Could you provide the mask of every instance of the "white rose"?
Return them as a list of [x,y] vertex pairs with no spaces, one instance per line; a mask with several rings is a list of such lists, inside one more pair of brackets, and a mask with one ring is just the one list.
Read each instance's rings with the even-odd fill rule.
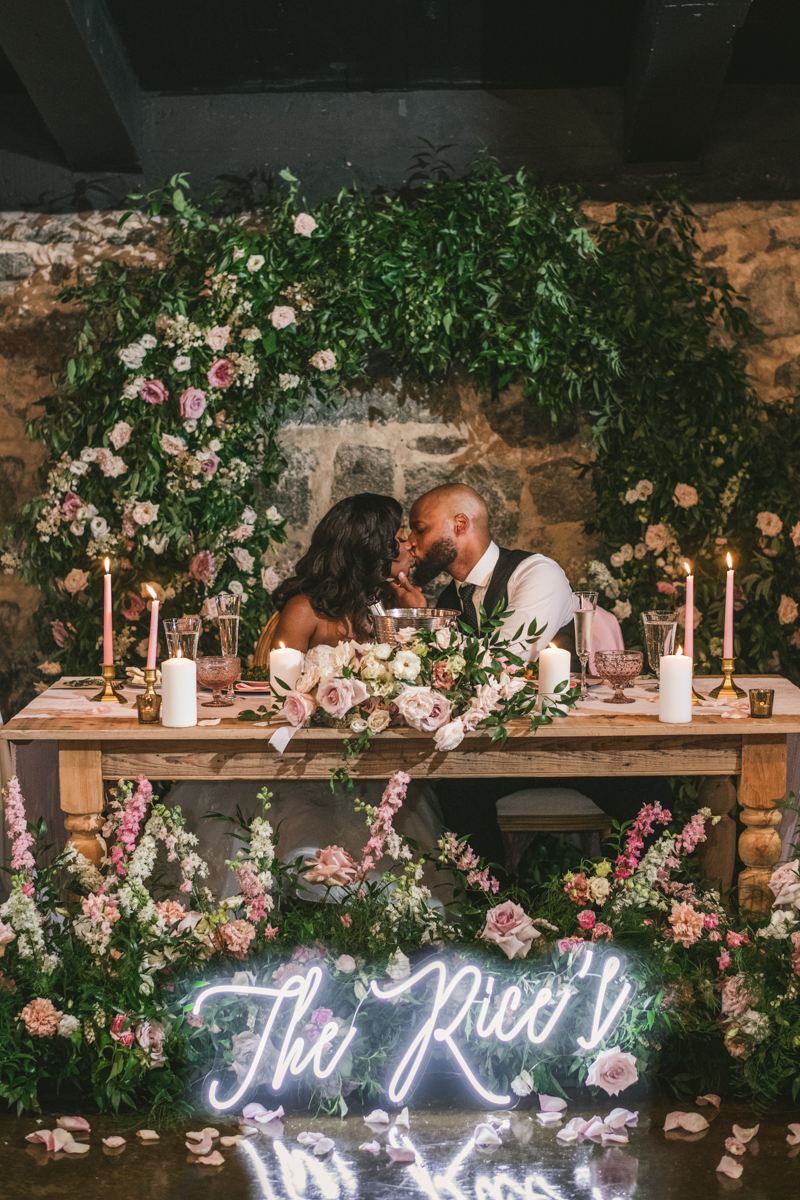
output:
[[289,373],[285,373],[279,374],[279,385],[281,389],[286,390],[295,388],[300,383],[300,378],[298,375]]
[[70,530],[73,535],[79,537],[83,536],[85,529],[85,524],[75,519],[70,525]]
[[336,969],[343,973],[352,973],[356,968],[356,964],[355,960],[352,956],[344,954],[339,957],[335,964]]
[[243,511],[241,515],[241,524],[252,525],[256,524],[257,516],[255,510],[248,506]]
[[265,516],[268,521],[275,523],[283,520],[282,516],[274,505],[266,510]]
[[349,723],[349,727],[354,734],[359,735],[366,731],[368,727],[368,722],[359,716],[354,716]]
[[632,560],[634,556],[634,547],[630,544],[625,544],[620,547],[619,551],[624,563]]
[[374,657],[381,661],[386,661],[391,655],[393,647],[387,643],[381,643],[374,646],[372,653]]
[[265,262],[265,258],[263,255],[253,254],[247,260],[246,267],[249,272],[254,273],[261,269]]
[[435,637],[436,643],[439,649],[444,650],[449,649],[452,635],[452,630],[448,628],[441,628],[436,631]]
[[236,563],[238,569],[248,574],[252,572],[254,561],[254,557],[243,546],[238,546],[231,552],[231,556]]
[[434,741],[437,752],[447,752],[454,749],[463,741],[465,734],[462,718],[456,718],[455,720],[437,730],[434,735]]
[[66,591],[73,595],[84,590],[87,586],[89,579],[89,573],[74,567],[68,574],[63,581],[63,586]]
[[421,659],[410,650],[401,650],[396,655],[393,661],[389,664],[389,668],[396,679],[412,681],[416,679],[420,672],[421,666]]
[[145,334],[140,338],[139,345],[146,351],[155,348],[158,343],[156,337],[149,334]]
[[233,580],[230,584],[228,590],[235,595],[240,595],[243,604],[246,600],[243,586],[241,582],[237,580]]
[[625,497],[625,501],[629,504],[633,504],[638,502],[640,498],[638,493],[635,489],[631,489],[626,492]]
[[635,559],[640,560],[644,558],[647,553],[647,547],[645,543],[639,541],[634,548],[634,555]]
[[247,342],[254,342],[259,340],[262,335],[260,329],[254,326],[246,329],[242,330],[241,335],[242,339]]
[[321,371],[333,370],[336,366],[336,357],[334,352],[328,349],[320,350],[310,357],[309,363]]
[[275,329],[281,330],[291,325],[296,324],[296,315],[294,309],[288,306],[278,306],[273,309],[269,316],[269,320]]
[[92,536],[97,539],[105,536],[108,532],[109,527],[105,518],[97,516],[92,519],[90,525]]
[[187,355],[177,355],[172,364],[175,371],[182,372],[188,371],[191,367],[191,358]]
[[160,446],[165,453],[172,456],[180,456],[185,452],[186,443],[183,438],[165,433],[161,435]]
[[134,521],[143,527],[156,521],[158,515],[159,505],[148,501],[137,503],[134,507],[131,514]]
[[69,1038],[81,1028],[81,1023],[78,1017],[71,1015],[63,1015],[58,1025],[57,1032],[58,1036]]
[[81,451],[80,457],[83,462],[90,463],[95,461],[97,456],[97,450],[94,448],[86,446]]
[[183,421],[183,426],[187,433],[191,433],[195,431],[197,427],[197,420],[190,418]]
[[389,726],[391,718],[390,714],[387,709],[379,708],[374,710],[369,716],[367,723],[368,727],[372,733],[378,734]]
[[406,955],[398,948],[390,957],[386,970],[386,974],[393,980],[397,982],[407,979],[410,975],[410,962]]
[[610,557],[610,565],[615,568],[618,568],[622,566],[624,561],[621,554],[615,551]]
[[281,581],[280,577],[272,567],[261,569],[261,578],[262,586],[267,593],[272,593],[279,585]]
[[105,477],[115,478],[122,474],[127,472],[127,466],[120,457],[107,454],[98,462]]
[[129,442],[132,431],[132,426],[128,423],[124,421],[119,421],[108,434],[109,440],[114,448],[118,450]]
[[137,370],[142,364],[146,351],[139,343],[134,343],[119,351],[119,357],[125,366],[130,370]]
[[81,476],[85,474],[88,469],[89,464],[84,461],[74,461],[69,465],[70,472],[77,476]]
[[299,213],[294,220],[294,233],[309,237],[318,226],[317,222],[308,213]]
[[205,338],[205,342],[213,351],[218,352],[223,351],[230,339],[230,326],[216,326],[206,332]]
[[620,620],[630,617],[632,610],[630,602],[628,601],[617,600],[612,610],[615,616]]

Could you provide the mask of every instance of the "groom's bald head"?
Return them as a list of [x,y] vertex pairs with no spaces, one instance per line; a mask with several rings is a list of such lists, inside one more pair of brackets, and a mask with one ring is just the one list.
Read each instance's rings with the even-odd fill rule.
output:
[[410,530],[408,545],[417,560],[416,579],[424,584],[446,569],[457,579],[464,579],[489,546],[491,540],[487,507],[482,497],[470,486],[453,483],[435,488],[418,498],[413,504],[409,518]]

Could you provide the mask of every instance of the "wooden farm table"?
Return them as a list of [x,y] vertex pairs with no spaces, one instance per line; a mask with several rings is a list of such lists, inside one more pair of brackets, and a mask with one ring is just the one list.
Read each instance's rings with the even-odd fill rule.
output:
[[[752,910],[765,911],[772,901],[767,882],[781,852],[776,801],[786,796],[787,735],[800,733],[800,688],[779,680],[784,712],[768,720],[736,719],[698,708],[690,725],[662,725],[654,714],[603,711],[601,716],[576,712],[533,734],[512,727],[507,745],[494,744],[480,730],[468,735],[455,751],[437,753],[431,738],[412,729],[386,730],[349,768],[355,778],[387,778],[399,768],[417,777],[530,777],[708,775],[703,802],[723,818],[710,832],[704,855],[707,872],[727,886],[731,880],[735,856],[735,825],[727,815],[735,797],[729,777],[737,776],[744,828],[738,848],[745,867],[739,878],[740,898]],[[256,727],[225,716],[216,724],[178,730],[138,724],[137,720],[97,716],[32,716],[25,709],[0,731],[10,745],[13,760],[21,749],[38,741],[57,742],[61,808],[74,845],[95,862],[102,852],[96,835],[103,823],[105,782],[144,775],[154,780],[327,779],[332,768],[342,765],[342,731],[306,727],[297,733],[281,756],[267,743],[278,724]]]

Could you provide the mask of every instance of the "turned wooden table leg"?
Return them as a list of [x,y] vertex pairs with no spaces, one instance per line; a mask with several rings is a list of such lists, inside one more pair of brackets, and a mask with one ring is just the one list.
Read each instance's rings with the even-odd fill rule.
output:
[[64,823],[70,834],[68,845],[72,845],[92,863],[97,866],[104,855],[104,848],[97,835],[103,824],[104,793],[101,765],[101,750],[99,742],[59,742],[59,755],[60,806],[65,815]]
[[768,886],[770,877],[781,856],[781,842],[777,827],[781,824],[782,812],[775,805],[775,800],[786,798],[786,736],[761,737],[742,735],[742,767],[738,799],[743,807],[740,817],[746,828],[739,838],[739,854],[745,865],[738,882],[739,899],[743,907],[759,913],[768,912],[774,898]]
[[736,823],[728,814],[736,803],[736,789],[731,776],[707,776],[701,786],[699,800],[701,806],[709,808],[713,816],[719,816],[720,820],[716,825],[706,824],[706,841],[698,846],[698,854],[704,874],[716,884],[722,894],[731,889],[736,855]]

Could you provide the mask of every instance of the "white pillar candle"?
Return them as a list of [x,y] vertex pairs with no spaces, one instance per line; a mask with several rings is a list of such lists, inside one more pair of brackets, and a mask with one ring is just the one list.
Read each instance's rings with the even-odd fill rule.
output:
[[[551,644],[540,652],[539,659],[539,695],[547,698],[549,702],[555,701],[568,688],[570,677],[571,656],[568,650],[559,648]],[[555,688],[564,681],[568,686],[560,693],[556,694]]]
[[279,647],[270,651],[269,660],[270,686],[274,696],[281,697],[294,688],[295,684],[303,672],[303,654],[298,650],[287,648],[280,642]]
[[196,667],[194,660],[183,657],[179,656],[162,661],[161,665],[162,679],[162,695],[161,722],[163,726],[177,728],[188,727],[197,725],[197,690]]
[[659,698],[659,721],[663,723],[687,723],[692,721],[692,660],[684,654],[680,645],[675,654],[662,656],[660,661]]

